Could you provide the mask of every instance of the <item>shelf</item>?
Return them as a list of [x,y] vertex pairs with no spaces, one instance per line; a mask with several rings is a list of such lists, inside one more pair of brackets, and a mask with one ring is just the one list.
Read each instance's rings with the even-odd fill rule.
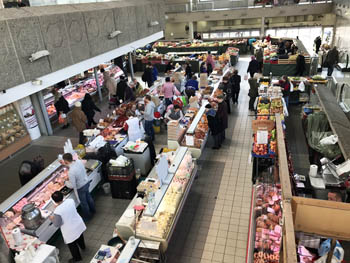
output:
[[7,146],[0,151],[0,161],[4,160],[5,159],[16,152],[23,148],[31,142],[31,139],[29,135],[25,135],[24,137],[16,139],[13,143]]

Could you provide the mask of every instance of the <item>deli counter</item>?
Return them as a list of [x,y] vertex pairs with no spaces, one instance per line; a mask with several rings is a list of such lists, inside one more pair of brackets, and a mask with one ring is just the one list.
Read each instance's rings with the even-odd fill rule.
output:
[[[6,200],[0,204],[0,211],[3,215],[0,219],[0,230],[7,245],[10,249],[15,250],[25,249],[25,246],[18,248],[12,234],[13,229],[18,227],[24,235],[22,240],[31,239],[28,237],[35,237],[42,242],[47,242],[54,234],[59,229],[54,226],[49,218],[55,207],[50,195],[56,191],[61,191],[64,195],[65,199],[70,198],[74,199],[77,207],[80,204],[73,190],[64,185],[68,178],[68,168],[62,165],[57,159],[40,173]],[[101,164],[98,160],[87,160],[85,165],[90,183],[89,191],[91,192],[98,184],[101,180],[100,170]],[[32,221],[30,223],[22,221],[22,208],[26,205],[32,203],[40,210],[41,215],[41,219]]]

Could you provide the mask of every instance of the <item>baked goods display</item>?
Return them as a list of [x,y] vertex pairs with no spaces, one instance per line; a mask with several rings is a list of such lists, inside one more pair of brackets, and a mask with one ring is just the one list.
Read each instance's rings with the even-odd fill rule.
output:
[[8,105],[0,108],[0,150],[1,150],[15,142],[19,139],[27,135],[27,131],[22,122],[16,110],[13,106],[12,104]]

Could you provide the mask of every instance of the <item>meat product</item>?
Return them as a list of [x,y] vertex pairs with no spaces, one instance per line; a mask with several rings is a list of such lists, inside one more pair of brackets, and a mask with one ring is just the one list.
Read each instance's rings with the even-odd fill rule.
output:
[[14,215],[15,214],[11,211],[8,211],[3,215],[8,218],[12,218]]

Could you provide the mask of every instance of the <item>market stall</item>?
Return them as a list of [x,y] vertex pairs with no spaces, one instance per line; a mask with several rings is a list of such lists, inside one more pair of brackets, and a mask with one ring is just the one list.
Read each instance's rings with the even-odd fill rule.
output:
[[18,113],[12,103],[8,105],[0,108],[0,161],[4,160],[9,156],[13,154],[27,145],[32,141]]
[[[263,68],[263,75],[268,77],[271,73],[274,76],[283,76],[281,75],[295,76],[297,72],[297,64],[296,62],[298,54],[297,53],[291,54],[278,55],[278,43],[276,39],[270,42],[259,40],[253,43],[253,48],[258,49],[263,48],[264,55]],[[310,66],[311,60],[310,55],[305,48],[301,41],[297,39],[283,39],[283,41],[287,41],[290,43],[292,43],[291,46],[295,46],[298,48],[298,52],[301,52],[305,58],[305,66],[304,75],[308,75],[310,71]]]
[[[70,198],[74,200],[77,207],[79,204],[74,192],[64,184],[68,179],[68,169],[59,162],[57,159],[46,168],[29,182],[12,195],[0,205],[0,211],[3,215],[0,219],[0,225],[1,233],[6,242],[9,249],[15,252],[19,252],[25,249],[33,242],[37,243],[46,242],[51,238],[58,229],[54,226],[49,217],[56,207],[51,199],[51,194],[56,191],[61,191],[64,195],[65,199]],[[90,193],[94,189],[101,180],[100,170],[101,162],[94,160],[85,161],[85,167],[87,171],[88,179],[91,181],[89,189]]]
[[139,239],[160,242],[160,251],[166,251],[170,240],[193,182],[196,175],[197,169],[190,152],[187,147],[180,147],[174,152],[163,153],[157,164],[151,171],[146,180],[139,184],[137,188],[138,192],[130,203],[128,207],[116,224],[117,233],[124,239],[134,236]]

